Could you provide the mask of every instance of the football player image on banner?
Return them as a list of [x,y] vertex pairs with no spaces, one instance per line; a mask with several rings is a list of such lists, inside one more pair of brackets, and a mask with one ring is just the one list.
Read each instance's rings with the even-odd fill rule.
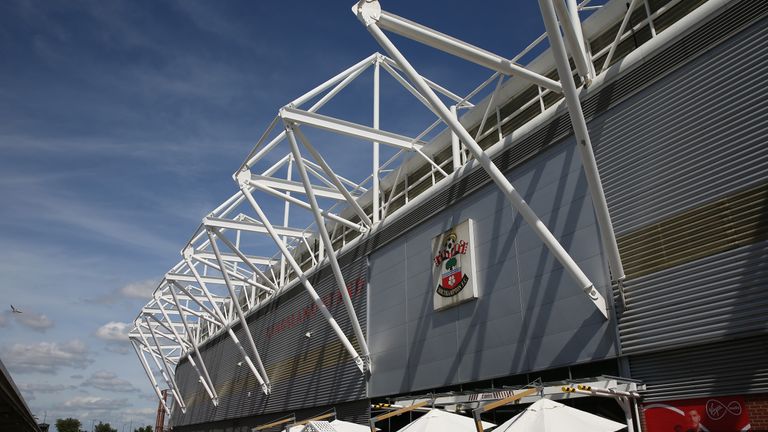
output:
[[433,256],[433,288],[434,310],[445,309],[478,297],[475,271],[474,236],[474,227],[472,219],[467,219],[454,227],[433,238],[432,244]]
[[643,408],[648,432],[734,432],[751,430],[749,415],[742,397],[711,397],[707,398],[692,399],[645,404]]

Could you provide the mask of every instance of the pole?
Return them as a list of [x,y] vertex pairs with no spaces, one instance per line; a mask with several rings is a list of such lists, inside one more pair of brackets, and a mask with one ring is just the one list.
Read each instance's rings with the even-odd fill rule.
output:
[[294,125],[286,124],[286,130],[288,138],[298,171],[305,188],[308,200],[312,208],[312,212],[317,226],[317,230],[325,247],[334,276],[345,307],[351,321],[355,335],[362,352],[363,361],[370,372],[370,355],[366,341],[360,325],[340,268],[333,245],[327,230],[308,176],[303,161],[293,129]]
[[603,246],[608,256],[611,273],[613,280],[621,282],[625,276],[609,211],[593,150],[587,126],[583,113],[575,83],[572,77],[567,55],[557,22],[555,10],[550,0],[539,0],[540,7],[556,64],[577,143],[597,218]]
[[[373,208],[372,206],[373,216],[373,223],[379,222],[380,216],[380,181],[379,177],[380,157],[380,151],[379,142],[373,141],[373,156],[372,177],[373,183],[372,188]],[[374,67],[373,100],[373,127],[379,130],[380,112],[380,63],[378,58]]]

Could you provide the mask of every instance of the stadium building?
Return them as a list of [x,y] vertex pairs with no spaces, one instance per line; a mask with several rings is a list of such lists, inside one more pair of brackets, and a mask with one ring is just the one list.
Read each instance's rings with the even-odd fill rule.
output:
[[[282,108],[234,176],[236,192],[206,216],[137,318],[129,337],[175,431],[223,431],[280,430],[307,419],[332,417],[393,431],[431,405],[500,423],[540,397],[550,398],[627,424],[629,431],[675,430],[700,423],[707,430],[768,430],[768,86],[768,2],[761,0],[611,0],[599,6],[573,0],[538,0],[547,32],[511,60],[382,10],[378,1],[361,0],[352,10],[382,49]],[[467,95],[459,95],[421,75],[387,35],[397,34],[489,69],[491,77]],[[380,76],[389,76],[436,116],[420,135],[409,136],[379,128]],[[329,115],[322,108],[365,71],[373,71],[373,123],[365,125]],[[354,154],[337,161],[323,145],[335,140]],[[509,397],[516,402],[486,411],[489,402]],[[398,407],[415,407],[405,414],[382,419]],[[349,160],[364,152],[367,167]]]

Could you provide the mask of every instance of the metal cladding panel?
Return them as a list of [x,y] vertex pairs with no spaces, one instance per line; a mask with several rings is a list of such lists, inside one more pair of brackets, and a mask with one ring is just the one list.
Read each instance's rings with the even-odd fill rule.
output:
[[768,338],[760,336],[671,351],[660,352],[630,357],[630,367],[633,378],[642,380],[647,386],[647,390],[644,394],[644,401],[668,400],[709,396],[768,392]]
[[[273,413],[254,416],[229,419],[188,425],[174,426],[173,431],[178,432],[252,432],[253,428],[287,418],[288,413]],[[332,406],[327,405],[301,409],[291,411],[297,421],[303,420],[334,412],[336,417],[334,418],[367,426],[370,418],[370,400],[365,400],[336,404]],[[283,432],[285,424],[283,424],[261,430],[265,432]]]
[[679,212],[695,207],[734,191],[765,182],[768,153],[766,134],[768,127],[768,89],[762,85],[768,72],[768,27],[763,20],[663,79],[591,122],[590,129],[616,231],[618,236]]
[[[564,271],[495,185],[487,185],[411,229],[404,235],[370,255],[370,344],[374,369],[369,388],[371,397],[421,390],[614,357],[618,351],[613,321],[606,321],[576,283]],[[603,294],[608,291],[609,281],[590,198],[574,141],[569,140],[546,151],[510,173],[510,180]],[[467,218],[474,219],[479,298],[449,309],[433,311],[432,238]]]
[[[219,335],[201,350],[218,394],[220,402],[218,407],[213,406],[189,363],[185,360],[177,368],[176,375],[187,409],[186,413],[176,410],[173,417],[173,425],[199,424],[272,413],[290,412],[304,408],[322,406],[366,398],[364,377],[301,285],[278,297],[274,301],[247,318],[250,329],[272,384],[272,394],[264,396],[257,381],[227,334]],[[352,326],[340,297],[335,280],[328,270],[310,278],[315,288],[350,341],[357,347]],[[365,330],[367,322],[367,262],[364,257],[345,265],[342,271],[361,325]],[[244,346],[248,345],[241,326],[237,326],[234,331]]]
[[[595,119],[589,124],[628,279],[625,285],[627,306],[620,316],[619,326],[624,354],[636,354],[764,333],[768,330],[764,315],[768,307],[768,273],[766,269],[768,246],[768,93],[763,81],[768,74],[768,18],[755,19],[751,25],[731,30],[731,37]],[[735,12],[729,9],[685,38],[707,39]],[[741,13],[766,13],[760,10]]]

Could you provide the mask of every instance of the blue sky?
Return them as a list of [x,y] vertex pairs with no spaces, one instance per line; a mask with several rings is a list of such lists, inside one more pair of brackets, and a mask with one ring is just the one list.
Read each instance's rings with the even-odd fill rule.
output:
[[[152,423],[157,404],[139,364],[122,335],[120,323],[130,323],[163,273],[178,260],[178,252],[204,215],[236,190],[231,176],[280,107],[379,48],[350,11],[351,1],[246,2],[158,1],[79,1],[53,2],[9,0],[0,5],[0,281],[0,292],[6,304],[0,314],[0,355],[36,415],[52,423],[57,417],[74,416],[89,428],[92,420],[108,421],[121,430]],[[534,1],[439,1],[413,2],[383,1],[384,8],[511,58],[544,30]],[[459,93],[466,93],[489,76],[490,72],[393,36],[395,42],[421,72]],[[430,123],[415,100],[391,84],[383,84],[382,126],[394,131],[412,133]],[[370,83],[351,86],[327,112],[347,119],[367,123],[370,117]],[[343,162],[351,157],[349,150],[328,148],[332,158]],[[11,314],[9,304],[13,304],[25,313]]]

